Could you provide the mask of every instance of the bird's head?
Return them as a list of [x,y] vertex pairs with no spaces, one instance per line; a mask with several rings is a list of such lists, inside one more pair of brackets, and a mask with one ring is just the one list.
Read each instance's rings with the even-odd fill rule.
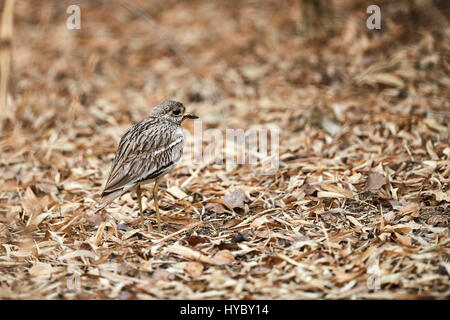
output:
[[194,114],[190,113],[186,113],[185,107],[182,103],[175,101],[171,100],[167,100],[154,107],[151,113],[151,116],[159,117],[164,118],[172,122],[177,124],[181,124],[184,120],[189,119],[196,119],[199,117]]

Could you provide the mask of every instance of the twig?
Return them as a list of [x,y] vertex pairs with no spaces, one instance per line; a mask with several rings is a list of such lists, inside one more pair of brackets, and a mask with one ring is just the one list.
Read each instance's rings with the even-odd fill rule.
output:
[[11,54],[11,45],[13,24],[14,10],[14,4],[15,0],[6,0],[2,14],[2,19],[0,37],[0,135],[1,135],[3,127],[4,118],[6,114],[7,95],[8,87],[8,83],[10,70]]
[[204,224],[203,220],[199,222],[193,223],[167,236],[161,239],[154,241],[153,244],[157,244],[163,242],[164,242],[178,235],[179,234],[188,230]]
[[420,254],[432,251],[450,242],[450,238],[448,238],[444,240],[439,243],[428,248],[422,249],[424,250],[419,251],[419,255]]

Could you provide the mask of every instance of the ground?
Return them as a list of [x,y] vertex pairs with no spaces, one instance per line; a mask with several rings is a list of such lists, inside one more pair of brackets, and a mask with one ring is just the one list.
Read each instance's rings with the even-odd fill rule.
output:
[[[66,9],[72,1],[15,1],[11,46],[1,46],[2,69],[11,54],[7,104],[1,107],[3,129],[0,139],[0,299],[386,299],[449,298],[450,128],[450,47],[449,8],[444,1],[381,1],[381,30],[369,30],[366,25],[368,1],[335,1],[318,11],[311,1],[77,1],[81,9],[81,29],[68,30]],[[266,128],[279,131],[279,166],[270,172],[261,157],[256,165],[195,161],[188,156],[164,179],[160,188],[163,233],[157,234],[151,185],[145,188],[146,228],[141,228],[135,194],[127,193],[99,214],[92,210],[102,190],[121,135],[131,125],[146,117],[153,106],[168,98],[182,101],[188,110],[200,116],[202,130]],[[184,123],[195,141],[193,121]]]

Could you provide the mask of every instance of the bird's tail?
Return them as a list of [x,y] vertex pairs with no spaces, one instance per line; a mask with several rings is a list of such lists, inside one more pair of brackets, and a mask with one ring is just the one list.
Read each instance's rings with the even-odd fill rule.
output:
[[103,209],[107,206],[113,201],[120,196],[125,192],[123,189],[119,189],[117,190],[102,196],[99,200],[95,207],[94,206],[94,211],[95,213]]

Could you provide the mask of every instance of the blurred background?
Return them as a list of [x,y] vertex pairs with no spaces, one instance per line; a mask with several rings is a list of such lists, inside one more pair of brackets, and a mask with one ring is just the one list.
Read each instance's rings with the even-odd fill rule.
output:
[[[8,107],[2,106],[7,133],[17,121],[26,127],[27,123],[43,131],[43,126],[78,125],[90,127],[89,122],[95,120],[96,125],[105,126],[107,122],[137,121],[148,114],[152,106],[167,98],[177,98],[196,109],[207,121],[231,125],[235,114],[240,122],[279,120],[302,126],[298,117],[335,100],[356,99],[379,100],[400,112],[410,113],[427,98],[428,111],[448,111],[448,32],[449,6],[447,1],[376,1],[381,10],[381,30],[369,30],[366,26],[368,1],[289,0],[275,1],[132,1],[128,0],[106,1],[16,1],[14,8],[14,25],[11,36],[13,51],[8,91]],[[65,11],[73,3],[81,8],[81,29],[68,30],[66,23],[70,15]],[[289,115],[272,114],[268,119],[262,111],[279,107],[280,112],[291,111]]]
[[[426,115],[447,126],[449,114],[449,3],[442,0],[377,1],[381,10],[381,29],[369,30],[366,25],[370,1],[289,0],[275,1],[124,1],[14,1],[2,1],[2,37],[7,45],[2,46],[1,123],[4,137],[14,132],[46,140],[52,135],[59,143],[78,144],[76,136],[90,137],[88,145],[93,153],[102,155],[112,151],[123,130],[117,130],[116,126],[125,127],[146,117],[153,106],[165,99],[178,99],[201,116],[204,127],[233,127],[244,128],[261,124],[286,128],[283,140],[288,147],[293,132],[297,134],[294,144],[325,125],[333,132],[333,124],[347,120],[356,122],[370,120],[378,112]],[[80,8],[80,28],[71,30],[67,26],[73,13],[67,9],[74,4]],[[334,109],[335,119],[324,119],[322,115]],[[115,140],[110,144],[104,140],[109,135]],[[312,151],[307,144],[302,143],[303,150]],[[449,139],[446,130],[441,137]]]

